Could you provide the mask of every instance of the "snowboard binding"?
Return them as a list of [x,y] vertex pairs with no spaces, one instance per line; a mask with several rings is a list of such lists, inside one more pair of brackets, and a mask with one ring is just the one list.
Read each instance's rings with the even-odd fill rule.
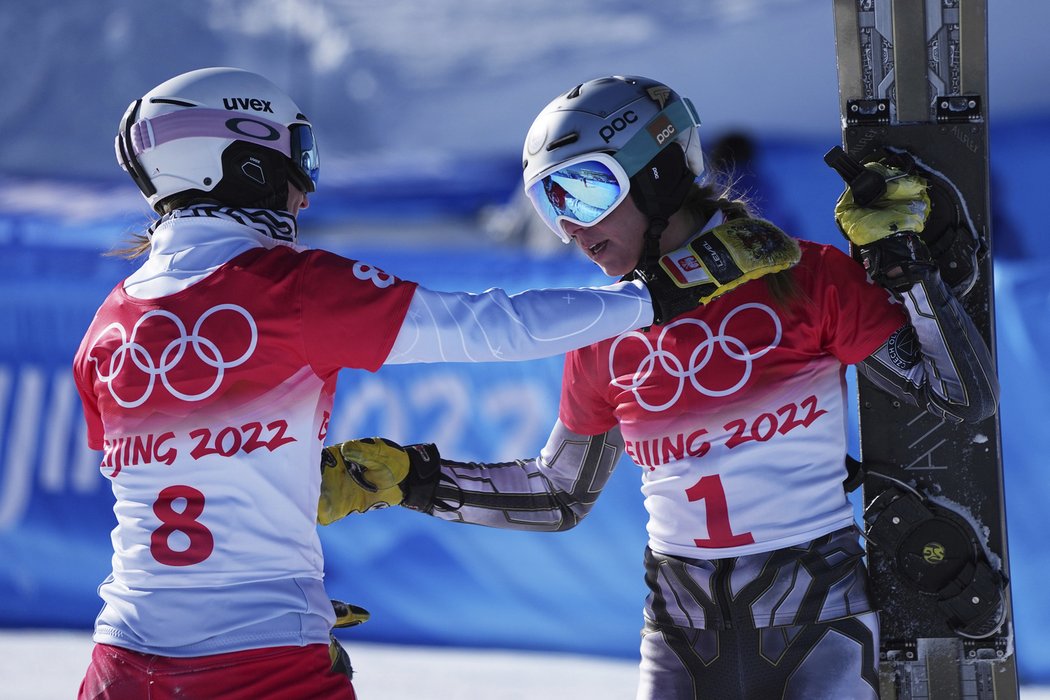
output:
[[865,508],[866,539],[889,555],[889,559],[907,584],[924,595],[935,597],[938,609],[944,614],[950,628],[961,637],[981,639],[994,635],[1001,628],[1006,616],[1005,595],[1007,580],[998,566],[992,563],[980,540],[975,526],[957,510],[945,504],[934,502],[929,496],[891,477],[869,471],[868,475],[887,479],[891,484]]

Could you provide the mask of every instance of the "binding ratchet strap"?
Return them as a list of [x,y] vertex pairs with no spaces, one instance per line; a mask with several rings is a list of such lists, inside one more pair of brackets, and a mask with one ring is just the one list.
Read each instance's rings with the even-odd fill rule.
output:
[[938,607],[955,633],[967,638],[983,638],[996,634],[1006,617],[1005,590],[1007,582],[1000,570],[991,564],[973,525],[956,510],[934,502],[919,492],[885,475],[869,472],[892,482],[867,507],[864,514],[868,541],[892,556],[892,563],[906,582],[921,593],[936,597]]

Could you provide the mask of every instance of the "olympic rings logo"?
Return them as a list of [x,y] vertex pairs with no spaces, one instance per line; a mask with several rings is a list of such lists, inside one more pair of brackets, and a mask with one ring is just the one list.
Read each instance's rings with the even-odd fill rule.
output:
[[[187,402],[201,401],[213,395],[221,384],[226,370],[239,366],[250,358],[257,346],[258,332],[254,319],[243,307],[233,304],[219,304],[205,311],[196,322],[191,333],[187,334],[185,325],[179,317],[169,311],[155,310],[146,313],[136,321],[129,337],[125,328],[118,322],[110,323],[95,338],[93,345],[109,332],[115,330],[121,342],[109,358],[109,371],[105,372],[96,357],[91,356],[98,379],[105,384],[116,403],[125,409],[139,407],[151,397],[158,378],[172,396]],[[247,323],[250,333],[250,341],[246,350],[237,359],[227,360],[216,343],[200,334],[201,326],[209,317],[224,311],[240,315]],[[198,359],[215,370],[215,377],[210,386],[198,393],[183,393],[173,386],[167,374],[183,360],[189,346]],[[166,345],[156,360],[145,346],[135,340],[143,324],[154,317],[169,320],[178,332],[178,336]],[[141,397],[130,399],[119,395],[114,383],[129,362],[149,378]]]
[[[782,322],[770,307],[758,303],[747,303],[737,307],[724,317],[716,333],[701,319],[685,318],[668,324],[661,332],[654,347],[646,336],[636,330],[618,336],[610,346],[609,369],[613,386],[632,391],[639,406],[650,412],[661,412],[674,405],[682,395],[687,379],[697,392],[707,397],[723,397],[733,394],[745,385],[752,374],[753,362],[778,346],[782,336]],[[764,347],[752,352],[742,340],[726,333],[728,324],[738,314],[749,309],[755,309],[768,316],[772,322],[774,332],[772,340]],[[732,360],[743,363],[742,375],[735,384],[725,389],[710,388],[701,383],[700,374],[715,356],[716,349]],[[696,326],[702,330],[705,337],[690,354],[686,363],[671,351],[664,348],[665,340],[673,329],[684,326]],[[644,344],[647,353],[627,381],[622,381],[614,368],[616,353],[620,343],[630,338],[636,339]],[[656,404],[646,401],[641,394],[642,389],[658,367],[678,381],[672,398],[662,403]]]

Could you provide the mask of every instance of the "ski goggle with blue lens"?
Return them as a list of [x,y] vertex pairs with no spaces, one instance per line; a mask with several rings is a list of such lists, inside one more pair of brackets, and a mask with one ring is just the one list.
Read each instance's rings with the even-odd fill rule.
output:
[[562,227],[563,222],[586,227],[596,225],[627,197],[630,187],[630,177],[639,171],[667,145],[666,140],[674,140],[700,124],[700,120],[690,100],[684,98],[669,105],[651,119],[613,155],[605,152],[587,153],[557,164],[537,174],[525,186],[526,193],[543,220],[566,244],[572,240]]
[[556,165],[534,177],[526,187],[526,192],[533,205],[548,226],[567,244],[571,239],[562,226],[562,222],[588,227],[598,223],[626,198],[630,185],[629,177],[624,169],[611,155],[601,152],[585,154]]
[[212,137],[245,141],[278,151],[290,159],[294,167],[292,174],[295,184],[306,192],[314,192],[319,176],[319,156],[311,125],[302,123],[294,123],[287,126],[259,117],[216,109],[204,108],[184,109],[156,117],[133,121],[141,100],[130,105],[117,136],[116,148],[118,160],[138,181],[142,178],[152,188],[138,160],[138,156],[150,149],[171,141],[193,137]]
[[298,186],[305,192],[314,192],[319,178],[319,155],[316,143],[314,139],[311,126],[306,124],[296,123],[288,127],[290,139],[290,153],[289,157],[302,179]]

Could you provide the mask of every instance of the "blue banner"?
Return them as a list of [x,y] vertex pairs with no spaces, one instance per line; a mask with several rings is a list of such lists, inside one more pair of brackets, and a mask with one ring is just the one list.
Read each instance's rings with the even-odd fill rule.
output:
[[[590,517],[573,531],[554,534],[517,533],[446,523],[398,508],[351,517],[322,530],[329,595],[369,608],[374,620],[342,635],[351,648],[355,639],[396,643],[558,650],[626,657],[636,656],[644,590],[641,561],[646,526],[635,465],[624,459]],[[100,300],[133,265],[91,251],[23,244],[0,244],[0,598],[0,627],[89,628],[101,604],[94,590],[109,571],[112,494],[97,469],[101,455],[86,448],[82,414],[70,373],[72,355]],[[562,358],[512,364],[390,366],[375,373],[343,372],[329,434],[331,440],[380,434],[402,442],[433,441],[452,459],[489,461],[534,456],[542,446],[556,416]],[[1043,466],[1050,449],[1050,434],[1041,423],[1050,412],[1048,373],[1038,351],[1047,345],[1047,285],[1050,263],[1013,261],[997,266],[998,351],[1004,391],[1002,414],[1019,660],[1025,681],[1050,681],[1050,654],[1039,641],[1050,624],[1050,604],[1039,588],[1047,577],[1042,512],[1050,497],[1050,482]],[[480,290],[497,284],[507,290],[601,282],[601,276],[577,256],[533,256],[519,250],[474,250],[467,254],[429,249],[340,251],[436,289]]]

